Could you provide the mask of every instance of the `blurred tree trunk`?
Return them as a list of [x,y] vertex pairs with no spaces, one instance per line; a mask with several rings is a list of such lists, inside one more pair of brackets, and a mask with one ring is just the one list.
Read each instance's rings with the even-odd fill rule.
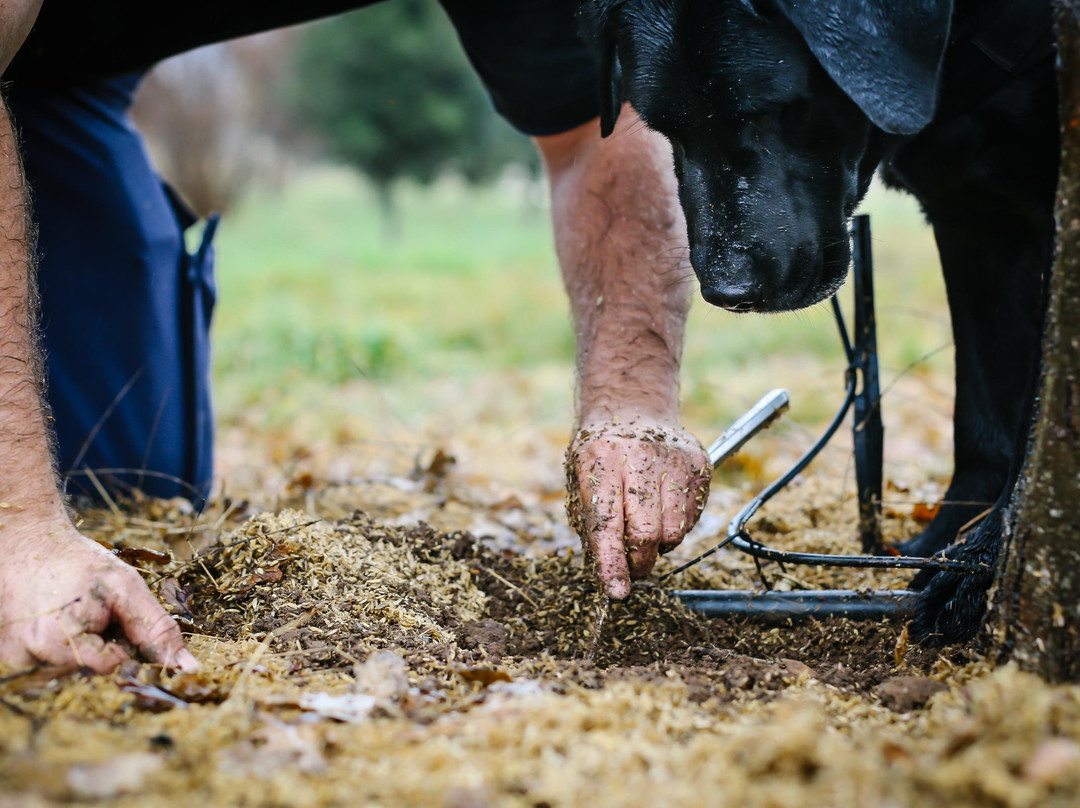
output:
[[1007,527],[989,621],[988,649],[1002,661],[1009,659],[1053,681],[1080,680],[1080,0],[1056,0],[1055,16],[1059,53],[1058,69],[1062,151],[1057,207],[1058,232],[1057,255],[1052,275],[1035,429]]
[[394,194],[393,179],[373,178],[381,216],[381,230],[384,243],[389,244],[395,244],[401,241],[402,227],[400,211]]

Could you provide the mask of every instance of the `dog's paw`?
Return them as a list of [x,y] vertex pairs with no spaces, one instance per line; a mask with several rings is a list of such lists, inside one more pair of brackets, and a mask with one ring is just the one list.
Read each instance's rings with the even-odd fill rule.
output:
[[[925,644],[943,644],[969,641],[974,638],[985,616],[987,593],[993,581],[992,575],[964,574],[940,571],[923,570],[913,579],[912,588],[922,590],[915,612],[911,629],[914,639]],[[1003,513],[996,507],[972,532],[946,550],[945,555],[949,559],[986,565],[992,569],[996,560],[1002,539]]]

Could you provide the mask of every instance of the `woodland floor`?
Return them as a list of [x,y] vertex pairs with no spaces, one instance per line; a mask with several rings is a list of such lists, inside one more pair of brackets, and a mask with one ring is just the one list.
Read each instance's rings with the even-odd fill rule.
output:
[[[82,512],[83,528],[141,569],[183,626],[202,670],[177,676],[134,663],[110,676],[92,678],[77,671],[10,671],[0,681],[0,807],[81,804],[128,806],[589,806],[722,805],[765,806],[1074,806],[1080,793],[1080,687],[1051,687],[1010,667],[995,669],[967,648],[921,648],[907,642],[903,624],[835,621],[767,626],[703,619],[654,582],[638,584],[628,603],[604,609],[562,514],[560,455],[566,422],[538,419],[511,433],[490,426],[520,416],[535,381],[519,379],[511,400],[474,389],[453,412],[439,412],[397,441],[392,425],[376,435],[306,432],[302,425],[267,437],[251,420],[226,427],[221,443],[224,489],[199,513],[184,501],[133,500]],[[948,453],[948,403],[909,378],[890,398],[885,528],[891,541],[917,533],[942,493]],[[855,510],[849,456],[843,438],[750,524],[755,536],[777,546],[827,552],[854,551]],[[735,509],[808,445],[812,431],[780,424],[717,474],[705,518],[670,565],[715,542]],[[765,566],[775,588],[903,588],[907,575]],[[678,588],[761,588],[751,560],[724,550],[678,579]]]

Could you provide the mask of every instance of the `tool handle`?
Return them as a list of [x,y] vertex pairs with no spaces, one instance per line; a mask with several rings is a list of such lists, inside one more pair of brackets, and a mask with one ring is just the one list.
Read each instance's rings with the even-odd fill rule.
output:
[[779,416],[789,408],[790,396],[786,389],[778,388],[767,393],[748,411],[729,426],[720,437],[709,446],[707,450],[711,464],[715,467],[739,450],[754,435],[771,424]]

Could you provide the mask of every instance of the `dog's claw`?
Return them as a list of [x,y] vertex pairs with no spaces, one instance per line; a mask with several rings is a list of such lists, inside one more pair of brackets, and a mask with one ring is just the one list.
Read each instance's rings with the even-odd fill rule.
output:
[[[989,575],[963,575],[946,571],[935,572],[923,570],[913,579],[912,588],[921,589],[922,593],[917,604],[911,628],[912,638],[929,645],[966,642],[974,638],[985,616],[987,593],[993,581]],[[946,550],[946,557],[955,560],[993,565],[996,560],[1002,539],[1003,512],[999,507],[966,537],[963,544],[955,544]]]
[[928,645],[936,645],[966,642],[974,638],[982,622],[986,606],[986,597],[991,581],[987,576],[964,576],[942,571],[933,577],[919,599],[911,629],[911,634],[915,640]]

